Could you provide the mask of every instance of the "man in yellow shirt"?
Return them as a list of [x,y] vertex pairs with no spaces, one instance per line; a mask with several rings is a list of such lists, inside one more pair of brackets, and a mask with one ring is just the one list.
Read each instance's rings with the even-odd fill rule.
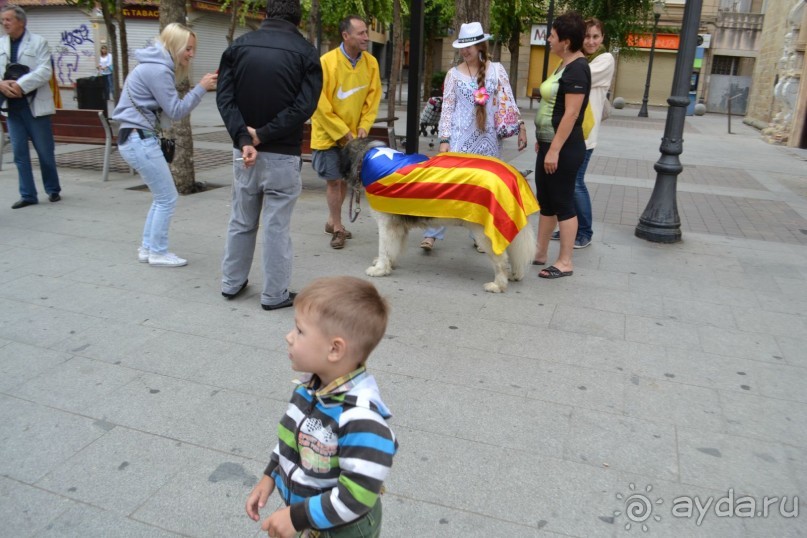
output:
[[325,232],[332,235],[330,246],[335,249],[343,248],[347,239],[352,236],[342,223],[341,216],[342,207],[347,191],[347,185],[339,170],[339,148],[355,137],[365,138],[376,118],[381,97],[381,85],[378,62],[367,50],[370,41],[366,22],[357,16],[351,15],[340,22],[340,30],[343,40],[339,47],[321,56],[323,75],[323,85],[317,109],[311,119],[312,127],[311,142],[313,167],[321,179],[326,180],[326,195],[329,211],[329,216],[325,226]]

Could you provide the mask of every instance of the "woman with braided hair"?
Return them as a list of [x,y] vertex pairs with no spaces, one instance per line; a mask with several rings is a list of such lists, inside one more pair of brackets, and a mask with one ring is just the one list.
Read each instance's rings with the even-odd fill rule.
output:
[[[448,72],[445,78],[442,109],[438,130],[440,138],[439,152],[456,152],[490,156],[501,158],[501,140],[497,135],[494,116],[498,100],[502,95],[517,108],[507,73],[502,64],[489,61],[487,41],[492,37],[484,32],[480,22],[471,22],[461,26],[458,37],[452,46],[460,51],[462,62]],[[427,229],[420,247],[430,252],[434,247],[436,239],[444,239],[445,227]],[[523,122],[519,121],[518,147],[520,151],[527,147],[527,133]]]

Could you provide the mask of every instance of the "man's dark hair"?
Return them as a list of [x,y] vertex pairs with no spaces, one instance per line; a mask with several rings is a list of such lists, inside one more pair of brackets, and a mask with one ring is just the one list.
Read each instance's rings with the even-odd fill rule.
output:
[[552,22],[552,28],[556,31],[559,41],[569,39],[569,49],[574,52],[578,51],[582,48],[587,28],[584,20],[580,14],[571,10],[559,16]]
[[297,26],[299,25],[302,17],[301,5],[299,0],[267,0],[266,15],[266,19],[283,19]]
[[352,21],[357,20],[363,22],[365,22],[363,18],[357,15],[349,15],[341,20],[339,26],[340,35],[345,32],[349,32],[352,26]]

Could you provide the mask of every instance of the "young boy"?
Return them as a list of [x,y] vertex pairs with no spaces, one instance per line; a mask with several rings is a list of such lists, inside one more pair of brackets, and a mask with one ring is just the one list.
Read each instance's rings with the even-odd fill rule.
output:
[[381,504],[379,495],[397,449],[397,440],[385,420],[392,415],[381,400],[375,379],[365,371],[365,361],[384,335],[388,317],[388,305],[372,284],[358,278],[344,276],[317,279],[300,292],[294,300],[295,326],[286,336],[292,370],[306,373],[294,391],[287,410],[278,427],[278,441],[262,478],[247,499],[246,512],[255,522],[275,486],[286,505],[263,521],[261,528],[271,537],[286,538],[308,529],[316,530],[309,535],[322,537],[379,536],[381,523]]

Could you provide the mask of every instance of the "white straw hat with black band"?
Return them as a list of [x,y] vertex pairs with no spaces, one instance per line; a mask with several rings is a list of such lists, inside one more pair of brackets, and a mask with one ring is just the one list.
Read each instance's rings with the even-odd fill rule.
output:
[[489,40],[492,35],[484,33],[481,23],[477,22],[472,22],[470,23],[462,24],[459,33],[458,39],[453,42],[452,46],[455,48],[464,48],[470,46]]

